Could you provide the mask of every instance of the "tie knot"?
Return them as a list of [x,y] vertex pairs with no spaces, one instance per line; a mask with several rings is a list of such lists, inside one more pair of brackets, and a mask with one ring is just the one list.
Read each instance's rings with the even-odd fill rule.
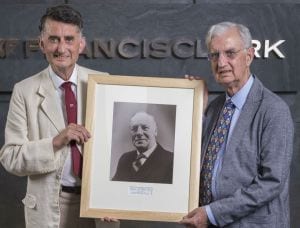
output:
[[236,108],[235,107],[235,106],[232,101],[233,100],[229,99],[227,100],[226,101],[224,107],[232,109]]
[[67,89],[71,89],[72,82],[68,81],[63,83],[62,83],[61,87],[66,90]]
[[139,160],[143,158],[148,158],[142,153],[138,154],[138,155],[136,159],[137,160]]

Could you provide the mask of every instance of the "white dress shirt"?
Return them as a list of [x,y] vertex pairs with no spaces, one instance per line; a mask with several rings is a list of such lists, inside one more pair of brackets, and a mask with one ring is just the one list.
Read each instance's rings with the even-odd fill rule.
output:
[[[66,159],[63,169],[62,174],[61,184],[67,186],[78,186],[81,184],[81,180],[76,176],[73,173],[72,169],[71,148],[69,145],[69,152]],[[68,125],[67,117],[64,99],[64,93],[62,87],[61,89],[61,85],[65,82],[62,78],[55,74],[55,73],[50,66],[49,68],[49,73],[50,77],[53,82],[57,92],[58,100],[59,101],[62,108],[65,122],[66,126]],[[72,82],[72,89],[76,97],[77,95],[77,90],[76,92],[77,82],[77,68],[76,65],[71,76],[68,81]]]

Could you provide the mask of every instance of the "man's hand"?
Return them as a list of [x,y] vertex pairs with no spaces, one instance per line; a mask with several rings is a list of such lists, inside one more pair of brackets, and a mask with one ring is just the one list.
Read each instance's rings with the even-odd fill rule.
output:
[[198,76],[189,75],[185,75],[185,78],[191,80],[204,80],[202,77]]
[[185,225],[186,227],[201,228],[207,228],[208,226],[208,219],[205,208],[204,207],[201,207],[197,208],[192,211],[185,216],[183,218],[179,223]]
[[115,218],[107,217],[103,217],[105,218],[101,218],[99,219],[103,222],[119,222],[119,220]]
[[56,136],[53,139],[53,145],[54,151],[56,151],[60,149],[70,143],[70,141],[76,141],[76,143],[81,144],[82,144],[88,141],[88,140],[91,136],[89,132],[87,131],[85,127],[72,123],[71,123],[63,130]]

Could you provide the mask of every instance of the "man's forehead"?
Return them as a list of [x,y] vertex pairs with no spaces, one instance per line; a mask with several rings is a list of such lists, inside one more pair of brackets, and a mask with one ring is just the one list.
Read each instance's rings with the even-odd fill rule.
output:
[[211,41],[210,48],[213,49],[228,49],[233,48],[239,45],[242,45],[243,43],[242,39],[237,29],[235,28],[230,28],[219,34],[214,36],[213,37]]
[[145,113],[139,113],[132,117],[131,121],[131,125],[139,125],[154,124],[154,121],[152,117],[151,119],[151,116]]
[[79,33],[80,33],[78,26],[70,23],[68,23],[57,21],[51,19],[47,19],[45,22],[44,32],[50,33],[55,32],[65,32],[74,34]]

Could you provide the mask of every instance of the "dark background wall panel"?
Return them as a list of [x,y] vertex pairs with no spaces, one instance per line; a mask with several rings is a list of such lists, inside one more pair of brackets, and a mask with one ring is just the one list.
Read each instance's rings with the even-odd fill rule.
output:
[[24,177],[19,177],[8,174],[0,165],[0,184],[1,188],[0,193],[1,194],[0,201],[0,228],[25,228],[24,221],[24,210],[22,202],[21,202],[24,197],[26,182],[28,180]]
[[259,4],[266,3],[270,4],[279,3],[290,3],[294,4],[296,3],[300,3],[300,0],[242,0],[244,1],[238,0],[194,0],[196,4],[197,2],[198,4],[205,3],[218,3],[235,4]]
[[2,6],[7,5],[22,4],[26,4],[28,5],[29,3],[32,7],[33,4],[58,4],[66,2],[67,1],[59,0],[12,0],[14,1],[10,0],[0,0],[1,7]]
[[[23,206],[21,201],[24,196],[26,183],[26,178],[18,177],[10,174],[5,171],[0,164],[0,228],[24,228],[24,219]],[[9,104],[10,95],[7,93],[0,93],[0,138],[0,144],[2,147],[4,140],[4,130],[6,117]]]
[[[279,3],[290,3],[294,4],[296,3],[300,3],[300,0],[242,0],[244,1],[238,0],[150,0],[152,1],[146,0],[122,0],[122,4],[170,4],[168,5],[180,3],[183,4],[198,4],[209,3],[216,4],[214,3],[221,4],[219,3],[232,4],[259,4],[266,3],[270,4]],[[107,3],[120,4],[120,0],[101,0],[101,4],[102,3]],[[67,0],[64,2],[67,2],[71,4],[78,4],[78,3],[82,4],[82,0]],[[89,1],[84,1],[89,4],[93,3],[97,3],[97,5],[100,1],[98,0],[87,0]],[[10,1],[8,0],[0,0],[0,2],[3,1]],[[18,0],[21,1],[23,0]]]
[[[268,40],[274,42],[280,39],[286,40],[280,48],[286,56],[286,59],[279,59],[271,53],[270,58],[266,59],[256,59],[252,69],[268,87],[274,91],[285,91],[296,90],[295,85],[296,72],[300,72],[300,67],[295,60],[289,59],[293,56],[297,56],[299,49],[295,48],[299,45],[300,31],[295,28],[295,22],[300,20],[300,5],[290,4],[198,4],[195,5],[191,4],[184,5],[180,4],[161,5],[153,4],[94,4],[94,11],[90,11],[89,7],[80,6],[81,11],[85,17],[94,18],[104,18],[101,20],[91,20],[87,25],[87,37],[89,41],[95,37],[121,39],[125,37],[130,37],[138,39],[152,39],[157,38],[174,39],[182,37],[186,37],[192,39],[201,39],[204,50],[204,36],[209,26],[214,23],[224,20],[230,20],[247,24],[250,28],[253,34],[253,38],[261,41]],[[181,77],[184,73],[202,75],[207,79],[210,90],[217,91],[221,89],[215,84],[210,72],[206,59],[197,59],[193,58],[185,59],[177,59],[173,57],[165,59],[144,59],[140,62],[142,71],[138,70],[137,75],[155,75],[175,77]],[[104,70],[115,74],[122,74],[135,73],[136,63],[135,59],[123,61],[124,65],[120,66],[119,59],[108,60],[106,59],[87,60],[83,61],[91,67],[98,61],[99,65],[104,66]],[[261,19],[258,24],[257,18]],[[285,83],[277,83],[283,81],[284,79]]]
[[[6,119],[8,108],[9,107],[10,93],[6,93],[0,92],[0,142],[1,148],[4,142],[4,131]],[[1,178],[0,180],[1,182]]]
[[291,214],[290,212],[292,222],[291,226],[292,228],[296,228],[300,227],[300,217],[299,219],[300,211],[300,199],[299,195],[300,185],[300,134],[300,101],[299,103],[300,97],[300,87],[299,90],[295,99],[294,105],[291,108],[295,125],[294,149],[294,151],[291,168],[291,176],[290,189],[291,195],[290,193],[290,198]]
[[[182,38],[193,40],[202,40],[201,48],[205,51],[204,42],[204,35],[211,24],[224,20],[230,20],[247,24],[253,32],[253,38],[263,43],[269,39],[271,44],[281,39],[286,40],[279,48],[286,58],[280,59],[270,52],[270,58],[262,58],[256,59],[252,69],[266,85],[273,91],[296,91],[296,76],[300,66],[293,56],[299,56],[299,48],[300,31],[296,29],[296,24],[300,19],[300,5],[296,4],[125,4],[96,3],[94,4],[74,4],[82,13],[86,20],[85,31],[89,48],[92,48],[94,38],[103,40],[114,39],[117,43],[129,37],[138,41],[145,39],[152,41],[158,38],[172,41]],[[11,90],[15,82],[36,72],[47,64],[41,57],[41,53],[30,52],[28,58],[24,58],[24,50],[25,40],[38,37],[38,19],[44,10],[46,4],[35,4],[31,7],[20,4],[11,4],[6,7],[1,7],[0,14],[4,16],[0,23],[1,30],[0,35],[1,39],[16,38],[20,40],[14,52],[5,58],[0,59],[0,73],[5,83],[0,83],[0,91]],[[141,58],[124,59],[116,55],[114,59],[100,58],[81,58],[80,63],[84,65],[115,74],[125,74],[151,76],[181,77],[186,73],[191,74],[202,75],[208,82],[209,89],[213,91],[220,91],[221,89],[214,81],[205,58],[196,58],[178,59],[173,55],[160,59],[150,58],[139,59]],[[26,18],[27,23],[18,24]],[[257,18],[262,20],[257,24]],[[262,55],[263,49],[258,52]]]
[[[100,0],[102,1],[96,0],[87,0],[89,1],[85,1],[89,4],[99,4],[101,1],[101,4],[108,4],[106,3],[113,4],[125,5],[132,4],[141,4],[145,5],[154,4],[169,4],[167,5],[176,4],[194,4],[195,2],[195,0],[150,0],[152,1],[146,0],[122,0],[122,4],[120,1],[121,0]],[[69,0],[65,1],[68,2],[70,4],[82,4],[82,1],[80,0]],[[125,7],[126,9],[126,6]]]
[[[258,58],[254,60],[252,69],[268,88],[274,91],[286,101],[291,108],[295,124],[295,147],[292,164],[291,181],[291,210],[292,228],[300,228],[300,199],[299,195],[300,183],[300,110],[300,84],[299,73],[300,67],[297,61],[300,54],[299,42],[300,38],[299,24],[300,18],[300,0],[275,0],[271,1],[247,0],[242,2],[235,0],[216,0],[212,1],[204,0],[174,0],[155,0],[151,1],[141,0],[124,0],[121,4],[119,0],[61,1],[40,1],[0,0],[0,39],[18,38],[19,42],[14,51],[5,57],[0,57],[0,147],[4,141],[4,128],[11,90],[16,82],[33,74],[46,67],[47,63],[40,52],[30,52],[28,58],[24,58],[25,41],[37,37],[39,33],[38,29],[39,19],[47,6],[58,3],[67,2],[71,3],[82,12],[85,20],[85,26],[84,31],[87,37],[88,45],[92,49],[94,39],[114,39],[117,43],[125,39],[130,38],[140,41],[146,39],[151,41],[158,38],[169,40],[173,42],[179,39],[200,40],[204,43],[204,36],[209,26],[214,23],[225,20],[236,21],[248,25],[253,33],[253,38],[261,41],[268,40],[273,43],[279,40],[286,40],[279,48],[287,58],[281,59],[271,53],[269,58]],[[201,75],[206,79],[210,92],[210,100],[223,90],[216,85],[210,71],[206,58],[178,58],[172,54],[164,58],[139,58],[125,59],[116,54],[114,58],[96,57],[88,58],[82,56],[79,61],[82,65],[115,74],[146,76],[181,77],[185,74]],[[16,177],[8,173],[0,166],[0,227],[11,228],[24,227],[23,207],[21,201],[25,194],[26,178]],[[172,228],[182,227],[177,224],[169,223],[132,221],[121,221],[121,228]]]
[[[2,39],[1,47],[0,70],[1,80],[0,87],[0,91],[11,91],[15,82],[16,82],[37,72],[37,69],[41,69],[47,65],[41,53],[32,53],[30,58],[25,58],[25,41],[32,39],[37,37],[39,33],[38,29],[39,19],[47,6],[47,4],[14,4],[10,3],[1,5],[0,10],[1,19],[0,22],[0,39]],[[5,48],[6,44],[3,44],[3,41],[8,39],[16,39],[18,40],[15,48],[10,52],[4,54],[3,51]],[[62,3],[62,1],[56,1],[55,4],[59,2]]]

